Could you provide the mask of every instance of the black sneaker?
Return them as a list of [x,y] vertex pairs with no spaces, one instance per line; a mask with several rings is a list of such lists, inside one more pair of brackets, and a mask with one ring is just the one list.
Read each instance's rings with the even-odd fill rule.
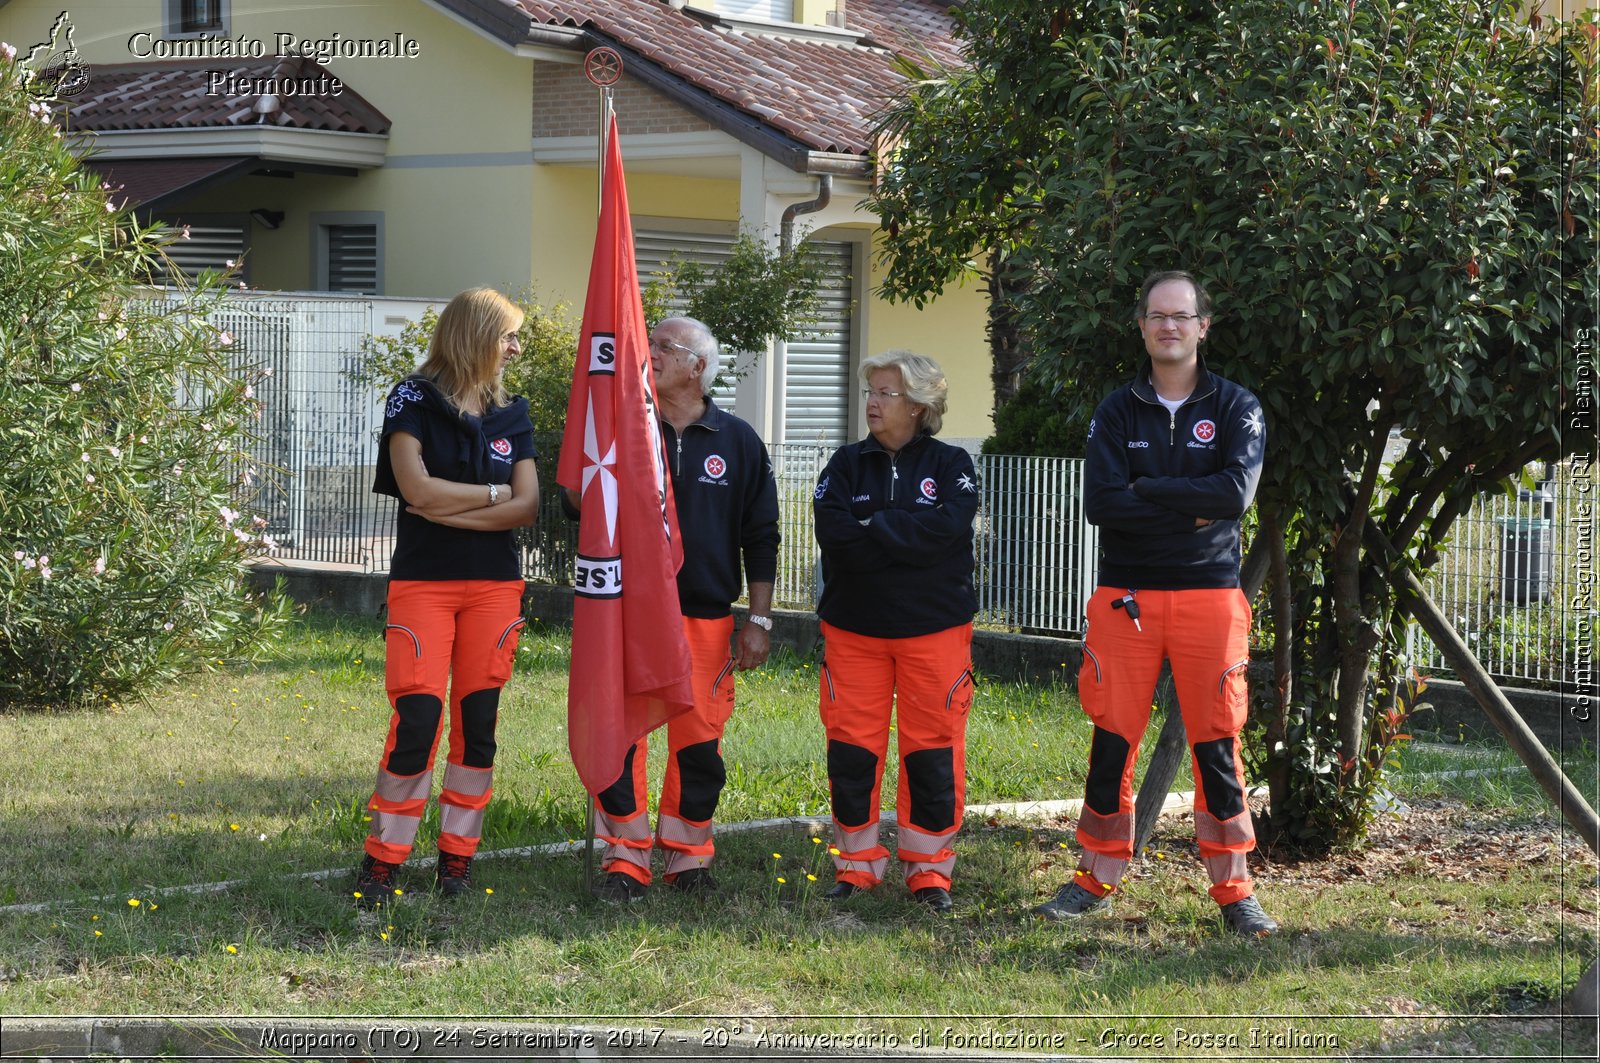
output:
[[1110,894],[1098,895],[1073,880],[1058,890],[1054,898],[1032,909],[1036,915],[1056,921],[1062,921],[1093,913],[1109,910],[1111,903]]
[[701,895],[716,894],[720,888],[708,868],[700,867],[691,869],[678,873],[672,883],[673,887],[680,892]]
[[622,871],[607,873],[600,883],[593,888],[593,896],[609,903],[629,904],[638,902],[645,898],[648,886]]
[[858,886],[846,881],[838,881],[831,889],[824,894],[825,899],[834,902],[844,901],[862,891]]
[[448,900],[468,893],[473,887],[471,871],[472,857],[448,853],[441,850],[437,860],[435,890]]
[[1266,914],[1257,900],[1252,895],[1235,902],[1221,906],[1221,917],[1225,928],[1233,933],[1248,937],[1265,938],[1276,932],[1280,927],[1271,917]]
[[951,911],[953,907],[953,902],[948,889],[933,886],[920,888],[914,891],[913,895],[916,901],[924,905],[934,912],[942,914]]
[[369,854],[364,857],[359,869],[353,893],[359,907],[370,910],[391,901],[396,891],[392,877],[400,865],[380,860]]

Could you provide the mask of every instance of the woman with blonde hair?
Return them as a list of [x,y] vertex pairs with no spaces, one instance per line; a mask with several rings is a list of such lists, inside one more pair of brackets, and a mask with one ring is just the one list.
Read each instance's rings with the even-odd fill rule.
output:
[[455,296],[440,315],[424,363],[392,389],[387,399],[374,491],[400,498],[388,593],[385,676],[393,712],[369,808],[372,824],[354,893],[362,907],[377,907],[395,892],[395,871],[409,856],[430,791],[438,742],[448,717],[449,743],[440,804],[436,889],[448,898],[470,889],[472,861],[490,795],[499,692],[509,676],[522,620],[523,579],[513,529],[535,522],[539,487],[527,400],[507,395],[501,379],[507,364],[519,354],[523,311],[495,290],[477,287]]
[[824,579],[818,610],[825,644],[820,697],[834,825],[835,886],[826,896],[838,902],[882,882],[889,855],[878,839],[880,790],[892,718],[898,731],[897,849],[907,885],[917,901],[937,912],[949,911],[954,839],[961,823],[965,792],[964,751],[966,723],[972,697],[971,638],[975,608],[973,524],[980,497],[973,463],[967,451],[932,438],[941,427],[949,387],[937,361],[909,351],[890,351],[862,363],[868,437],[834,452],[814,492],[814,517]]

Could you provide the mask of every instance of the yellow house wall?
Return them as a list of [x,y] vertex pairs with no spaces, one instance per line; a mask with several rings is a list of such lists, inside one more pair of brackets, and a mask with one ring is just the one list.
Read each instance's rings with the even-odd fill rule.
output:
[[950,286],[936,299],[920,309],[909,303],[891,303],[875,294],[882,281],[882,271],[876,262],[877,241],[875,236],[868,267],[863,354],[869,356],[891,349],[909,349],[936,359],[944,369],[949,387],[948,406],[941,437],[982,440],[993,433],[992,410],[993,400],[988,343],[985,328],[987,317],[987,294],[979,282]]
[[[541,206],[534,219],[532,246],[532,285],[549,301],[564,301],[581,310],[587,286],[589,261],[596,230],[597,194],[595,168],[581,166],[537,166],[533,175],[533,198]],[[738,220],[739,187],[736,181],[679,177],[642,172],[626,173],[630,212],[633,217],[666,217],[730,223]],[[627,138],[623,136],[624,170],[627,166]]]
[[[384,214],[384,292],[391,295],[440,297],[477,283],[522,288],[532,275],[533,239],[507,239],[507,234],[536,232],[531,191],[532,65],[424,4],[334,5],[288,0],[270,5],[233,4],[227,35],[261,40],[272,55],[278,33],[293,33],[304,41],[331,38],[379,39],[399,33],[418,42],[418,58],[328,58],[323,65],[396,123],[389,133],[386,165],[351,178],[300,174],[290,180],[254,178],[223,185],[184,204],[184,214],[257,208],[283,209],[288,217],[276,232],[253,227],[251,277],[257,286],[296,289],[311,287],[311,212],[374,211]],[[159,0],[83,0],[70,6],[76,46],[90,65],[150,61],[130,52],[130,37],[141,31],[161,32],[164,7]],[[32,43],[44,37],[62,8],[34,0],[14,0],[0,8],[0,39]]]

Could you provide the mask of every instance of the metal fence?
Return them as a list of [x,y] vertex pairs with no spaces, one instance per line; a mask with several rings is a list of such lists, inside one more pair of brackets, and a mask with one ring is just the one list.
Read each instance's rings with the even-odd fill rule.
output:
[[[367,336],[394,330],[426,303],[298,297],[245,297],[232,301],[216,323],[234,336],[233,356],[240,366],[271,366],[274,377],[260,389],[265,409],[257,464],[267,473],[251,508],[269,519],[281,562],[353,566],[369,572],[386,572],[393,545],[394,501],[370,493],[383,396],[352,376]],[[1491,672],[1510,681],[1546,684],[1572,678],[1592,644],[1594,612],[1578,613],[1571,604],[1581,589],[1573,560],[1593,550],[1592,474],[1557,465],[1537,488],[1483,499],[1454,524],[1447,550],[1426,582],[1432,595]],[[980,623],[1019,632],[1080,635],[1094,576],[1098,534],[1082,517],[1082,460],[984,455],[976,458],[982,493],[974,540]],[[830,454],[827,448],[795,443],[770,447],[779,490],[783,541],[774,600],[781,606],[810,610],[816,601],[818,560],[811,522],[812,490]],[[573,534],[556,501],[553,464],[544,462],[540,524],[524,536],[525,575],[531,580],[565,584],[572,578]],[[1446,670],[1440,655],[1421,632],[1413,630],[1411,652],[1420,669],[1436,673]],[[541,440],[541,454],[552,454],[554,439]]]

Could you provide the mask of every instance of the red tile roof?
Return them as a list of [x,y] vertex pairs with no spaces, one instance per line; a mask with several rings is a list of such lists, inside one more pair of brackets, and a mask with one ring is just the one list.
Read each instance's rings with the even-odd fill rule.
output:
[[[331,91],[331,73],[310,59],[272,57],[256,60],[184,60],[92,66],[86,90],[71,99],[69,127],[73,129],[99,131],[223,127],[263,124],[288,128],[380,134],[389,132],[390,120],[346,84],[336,96]],[[221,71],[225,80],[213,84],[211,71]]]
[[857,38],[840,35],[838,40],[746,30],[735,24],[673,8],[661,0],[500,0],[525,11],[538,24],[580,28],[609,41],[815,151],[867,156],[874,145],[875,116],[906,81],[894,67],[895,53],[904,53],[926,68],[929,56],[946,65],[960,62],[960,53],[953,39],[948,0],[848,0],[846,22]]

